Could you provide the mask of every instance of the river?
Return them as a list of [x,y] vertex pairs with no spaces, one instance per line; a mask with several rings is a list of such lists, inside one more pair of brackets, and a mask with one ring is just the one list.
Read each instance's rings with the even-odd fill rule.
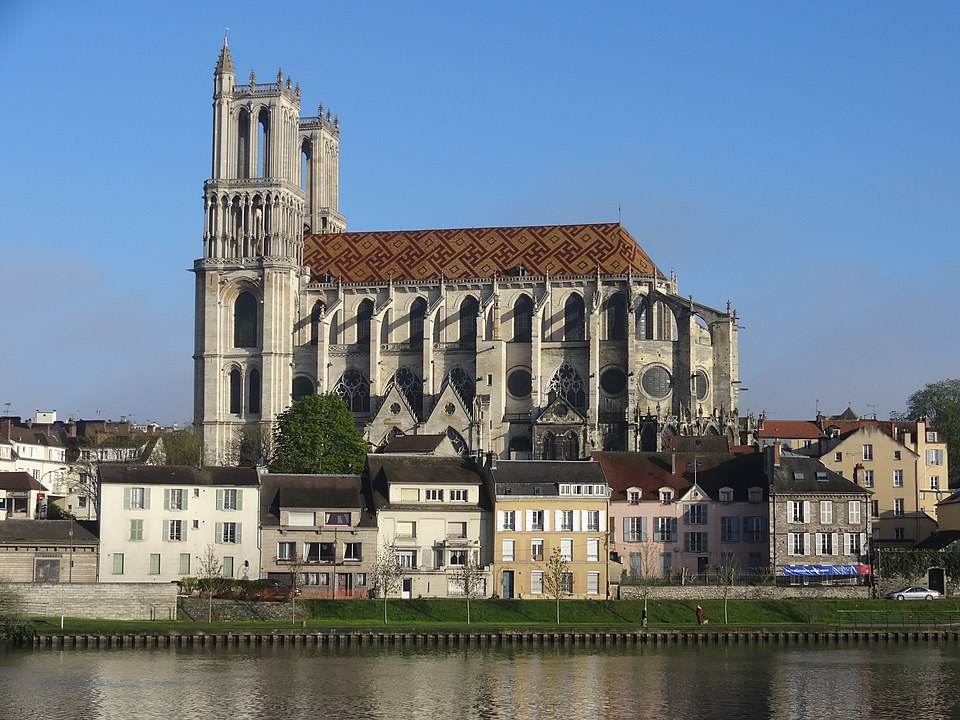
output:
[[657,718],[667,720],[749,720],[753,718],[843,720],[856,718],[914,720],[960,717],[960,645],[919,644],[907,645],[679,647],[592,649],[356,649],[303,648],[86,650],[11,650],[0,653],[0,717],[20,720],[64,718],[94,720],[197,718],[203,720],[284,718],[489,719]]

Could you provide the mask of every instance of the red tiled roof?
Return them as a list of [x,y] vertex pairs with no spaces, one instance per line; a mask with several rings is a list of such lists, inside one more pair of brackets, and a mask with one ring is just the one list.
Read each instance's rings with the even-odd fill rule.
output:
[[577,276],[595,274],[597,270],[606,275],[626,274],[630,271],[640,275],[662,275],[652,260],[619,223],[596,224],[362,232],[305,236],[304,264],[310,266],[314,281],[329,273],[333,278],[349,282],[362,282],[394,280],[427,280],[442,277],[453,279],[491,277],[522,265],[530,275]]
[[758,438],[787,439],[817,439],[824,434],[815,422],[802,420],[764,420],[757,432]]

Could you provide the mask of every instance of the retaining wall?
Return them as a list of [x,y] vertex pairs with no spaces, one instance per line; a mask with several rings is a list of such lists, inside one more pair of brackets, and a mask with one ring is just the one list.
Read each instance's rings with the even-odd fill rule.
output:
[[[727,599],[769,600],[786,599],[870,599],[870,586],[842,585],[831,586],[733,586],[728,589]],[[685,585],[683,586],[654,586],[649,589],[648,599],[673,600],[723,600],[724,587],[697,585]],[[637,586],[621,585],[618,599],[642,599],[644,588]],[[611,598],[617,598],[616,586],[611,591]]]
[[[290,621],[292,617],[291,602],[265,602],[222,599],[213,599],[213,621],[232,620],[271,620]],[[207,621],[210,606],[209,599],[200,597],[179,597],[178,602],[178,618],[184,620]],[[305,619],[307,612],[306,608],[298,602],[297,616]]]
[[9,583],[2,586],[18,596],[22,613],[26,615],[57,616],[62,612],[70,617],[130,620],[150,619],[167,620],[176,618],[177,590],[175,585],[168,583],[67,583],[51,584],[29,583]]

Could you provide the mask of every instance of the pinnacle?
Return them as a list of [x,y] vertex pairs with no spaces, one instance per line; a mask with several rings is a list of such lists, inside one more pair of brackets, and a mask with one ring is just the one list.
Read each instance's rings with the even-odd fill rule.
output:
[[231,53],[228,44],[226,36],[225,35],[222,47],[220,51],[215,71],[218,74],[222,74],[226,73],[235,74],[235,69]]

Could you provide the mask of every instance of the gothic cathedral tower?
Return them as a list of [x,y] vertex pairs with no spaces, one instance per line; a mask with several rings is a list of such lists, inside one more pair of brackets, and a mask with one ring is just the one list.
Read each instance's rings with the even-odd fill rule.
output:
[[258,83],[253,72],[247,85],[236,84],[235,66],[225,39],[214,73],[212,170],[204,186],[203,257],[193,264],[196,278],[195,375],[194,421],[202,436],[204,464],[235,464],[242,431],[271,432],[275,417],[290,405],[293,374],[293,336],[302,290],[309,278],[303,266],[303,232],[341,232],[346,226],[338,208],[339,122],[323,116],[300,119],[300,89],[279,71],[274,82]]

